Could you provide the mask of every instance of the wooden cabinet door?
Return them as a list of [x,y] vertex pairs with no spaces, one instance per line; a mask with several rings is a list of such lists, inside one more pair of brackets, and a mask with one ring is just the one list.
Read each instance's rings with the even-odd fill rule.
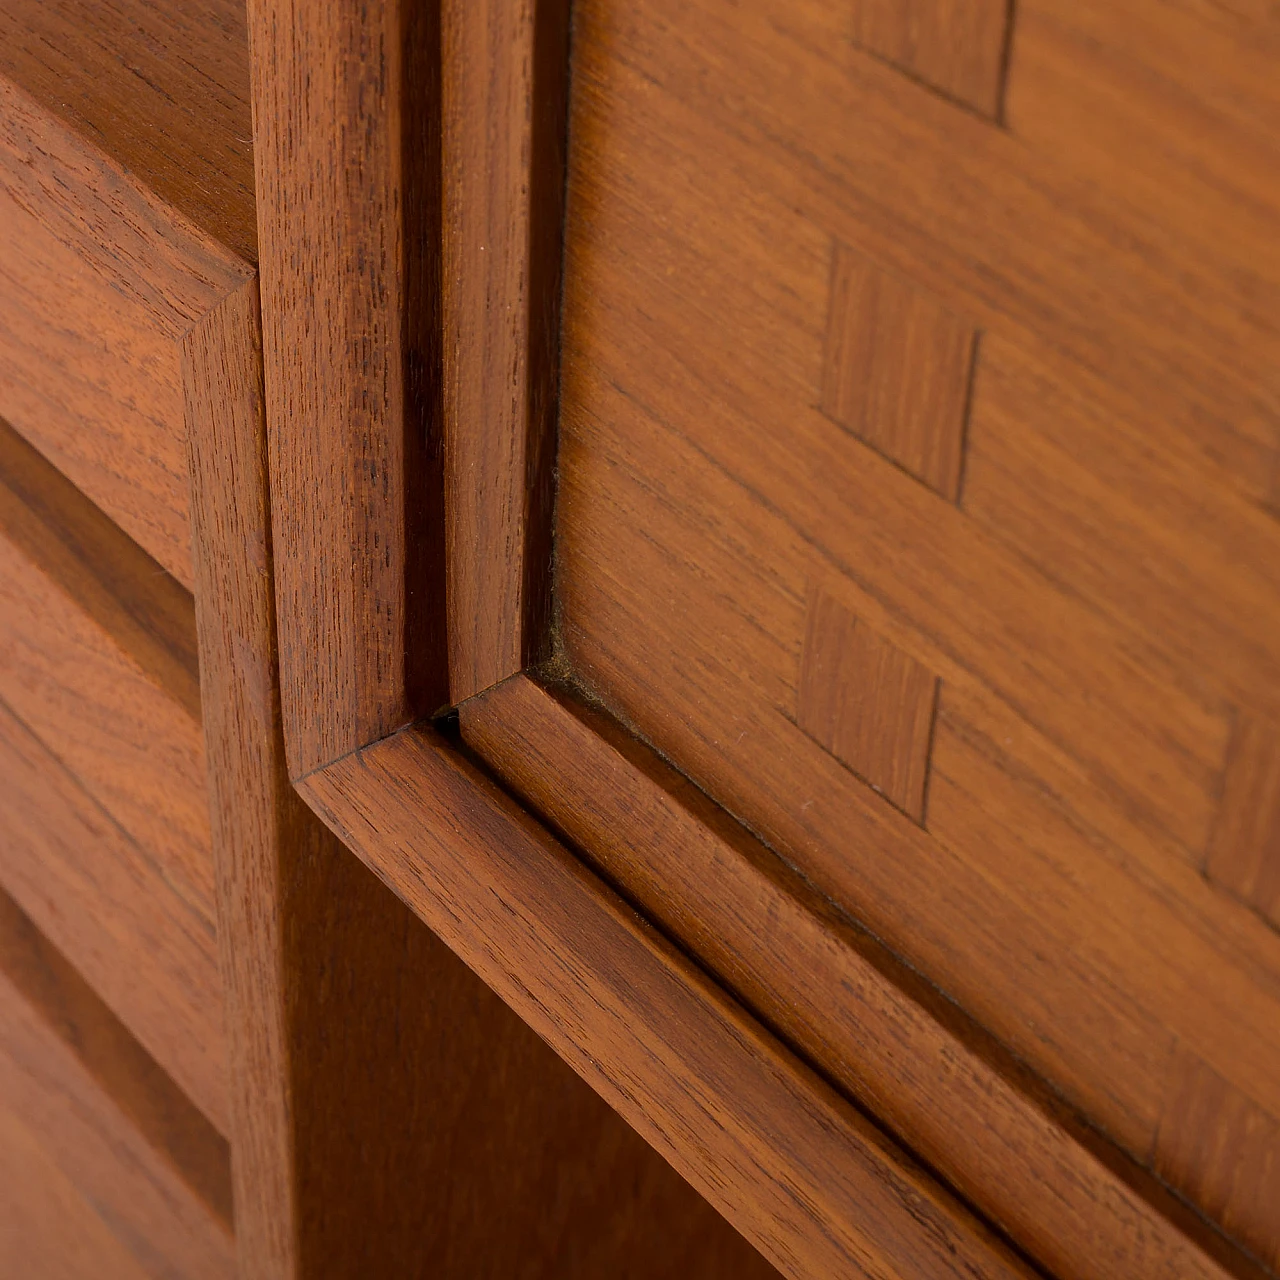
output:
[[[400,42],[343,101],[358,122],[335,159],[284,133],[259,157],[268,405],[286,748],[300,794],[506,1000],[785,1274],[1259,1276],[1280,1263],[1280,934],[1280,566],[1274,57],[1280,32],[1265,6],[819,0],[445,2],[436,20],[406,9]],[[292,215],[307,181],[313,232],[298,263]]]

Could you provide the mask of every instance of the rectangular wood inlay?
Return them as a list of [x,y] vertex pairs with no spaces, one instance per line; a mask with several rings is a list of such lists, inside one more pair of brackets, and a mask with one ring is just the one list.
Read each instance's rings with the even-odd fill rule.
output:
[[798,685],[797,716],[799,727],[897,807],[919,822],[923,820],[925,788],[938,679],[820,590],[811,593]]
[[856,43],[885,59],[944,95],[994,119],[999,117],[1003,90],[1005,53],[1010,7],[1008,0],[853,0],[853,37]]
[[975,326],[945,310],[933,297],[839,242],[835,243],[823,366],[821,407],[822,411],[952,502],[958,498],[975,339]]
[[1222,799],[1206,865],[1208,876],[1280,926],[1280,729],[1253,715],[1242,712],[1235,727],[1225,773]]

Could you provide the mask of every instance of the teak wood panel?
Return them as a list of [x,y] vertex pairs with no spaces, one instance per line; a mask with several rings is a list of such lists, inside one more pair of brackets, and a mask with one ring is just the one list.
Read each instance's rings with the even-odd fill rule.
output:
[[1029,1276],[1029,1270],[871,1123],[806,1069],[431,729],[410,728],[304,778],[298,789],[328,824],[531,1026],[784,1274],[795,1278],[866,1273],[887,1276]]
[[[124,147],[126,161],[117,160],[64,122],[23,84],[28,76],[42,92],[54,92],[57,79],[23,53],[22,13],[7,13],[6,71],[14,78],[0,80],[0,412],[181,582],[191,585],[191,554],[181,376],[180,338],[199,318],[252,275],[252,264],[203,230],[145,185],[127,166],[136,148]],[[242,205],[239,215],[207,220],[242,244],[245,206],[252,226],[252,192],[225,183],[217,188]],[[201,59],[198,22],[193,47],[170,50],[169,58]],[[128,98],[116,102],[116,111],[130,115],[139,105]],[[62,96],[76,100],[78,77],[62,85]],[[92,116],[105,117],[107,107],[83,104]]]
[[[1051,1098],[885,950],[834,912],[777,858],[722,813],[695,787],[599,713],[519,676],[461,705],[463,735],[519,797],[554,824],[615,885],[819,1067],[857,1098],[1060,1280],[1106,1275],[1172,1278],[1226,1274],[1201,1248],[1215,1252],[1216,1240],[1131,1168],[1118,1173],[1113,1152],[1100,1156]],[[1181,1232],[1193,1228],[1196,1244]]]
[[[52,949],[7,897],[0,896],[0,1107],[27,1128],[41,1155],[17,1145],[11,1128],[0,1143],[8,1158],[0,1176],[0,1264],[6,1276],[109,1275],[110,1260],[123,1248],[143,1275],[226,1278],[235,1272],[230,1215],[230,1176],[227,1144],[137,1044],[66,961]],[[79,1269],[58,1273],[51,1262],[65,1251]],[[79,1256],[81,1233],[93,1241],[98,1258]],[[44,1178],[42,1165],[57,1168],[57,1178]],[[18,1263],[24,1256],[48,1259],[39,1263]],[[55,1191],[64,1180],[76,1194]],[[56,1197],[40,1208],[40,1192]]]
[[[556,581],[568,663],[622,719],[958,1002],[1143,1164],[1181,1124],[1174,1060],[1187,1054],[1229,1085],[1253,1132],[1270,1133],[1280,1112],[1280,939],[1241,891],[1214,888],[1200,872],[1217,828],[1232,725],[1242,708],[1274,722],[1280,688],[1280,525],[1274,515],[1278,175],[1273,146],[1256,125],[1275,105],[1247,24],[1157,5],[1016,5],[1010,37],[1011,87],[1022,60],[1059,56],[1066,31],[1089,108],[1118,93],[1120,115],[1059,155],[1043,112],[1022,137],[1013,103],[1071,87],[1020,82],[1003,130],[855,44],[843,5],[703,0],[633,9],[591,0],[575,12]],[[854,250],[978,333],[958,507],[822,411],[834,261],[841,245]],[[900,813],[796,725],[808,601],[815,588],[940,682],[924,828]],[[1198,1203],[1243,1244],[1265,1258],[1280,1239],[1280,1220],[1206,1193]],[[1213,188],[1223,147],[1240,162],[1229,203]],[[1115,190],[1098,178],[1132,158],[1135,173]],[[1179,1191],[1195,1196],[1203,1184],[1164,1165]],[[1216,1157],[1191,1133],[1189,1169]],[[1200,37],[1223,58],[1205,69],[1194,52]],[[1177,198],[1140,200],[1167,177]],[[1153,72],[1171,80],[1168,100],[1154,95]]]
[[248,48],[244,6],[236,0],[121,0],[106,7],[94,0],[9,0],[0,14],[0,75],[25,89],[45,109],[106,154],[194,226],[247,262],[257,260]]

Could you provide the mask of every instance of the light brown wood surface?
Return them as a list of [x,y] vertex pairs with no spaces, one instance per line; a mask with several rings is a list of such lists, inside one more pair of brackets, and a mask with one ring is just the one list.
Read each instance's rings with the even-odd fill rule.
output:
[[873,1125],[805,1068],[431,730],[411,728],[303,779],[299,791],[340,836],[625,1119],[785,1275],[800,1277],[871,1274],[884,1276],[1029,1275],[1027,1269]]
[[447,698],[442,609],[444,586],[438,424],[440,388],[439,303],[438,21],[433,7],[396,2],[371,9],[350,0],[319,7],[293,0],[252,0],[249,7],[266,380],[285,731],[291,774],[303,773],[444,704]]
[[1213,1237],[1111,1152],[1097,1152],[1089,1135],[1071,1127],[1062,1108],[959,1013],[821,898],[686,780],[598,712],[520,676],[461,706],[463,735],[522,801],[544,816],[616,886],[672,937],[680,938],[712,973],[831,1079],[866,1106],[1048,1270],[1063,1280],[1105,1275],[1165,1277],[1219,1276],[1243,1262],[1221,1254]]
[[25,0],[0,14],[0,282],[0,412],[181,582],[192,583],[179,342],[184,331],[251,274],[254,249],[247,72],[243,26],[232,5],[156,7],[137,3],[107,10],[81,3],[34,4]]
[[[38,1277],[113,1274],[112,1269],[157,1277],[229,1277],[235,1273],[229,1207],[229,1170],[226,1144],[102,1004],[66,961],[49,947],[7,897],[0,897],[0,1108],[8,1117],[0,1148],[0,1263],[6,1275]],[[132,1265],[113,1261],[121,1255],[133,1258]],[[14,1132],[18,1117],[27,1137]]]
[[[1178,1103],[1177,1062],[1189,1057],[1225,1081],[1250,1133],[1270,1134],[1280,1111],[1280,938],[1253,899],[1254,870],[1206,880],[1233,727],[1242,712],[1274,723],[1280,679],[1280,527],[1274,513],[1279,176],[1274,140],[1275,80],[1263,73],[1275,28],[1204,6],[1019,4],[1012,13],[1005,129],[857,43],[845,5],[704,0],[634,8],[593,0],[575,10],[556,584],[567,668],[620,718],[966,1011],[1140,1163],[1152,1168],[1154,1142],[1194,1154],[1159,1169],[1249,1250],[1270,1260],[1280,1239],[1275,1162],[1256,1165],[1264,1190],[1208,1192],[1191,1170],[1217,1160],[1202,1122]],[[823,408],[834,285],[843,253],[854,252],[977,335],[958,504]],[[796,726],[807,618],[822,596],[940,683],[922,828]],[[945,364],[916,350],[928,328],[908,324],[893,358],[922,359],[916,390],[941,379]],[[1258,822],[1268,785],[1258,762],[1250,805]],[[886,366],[867,385],[898,385]]]
[[959,496],[975,342],[975,327],[945,310],[935,298],[839,242],[833,248],[820,403],[824,413],[945,497],[955,501]]
[[444,214],[443,224],[444,440],[449,635],[450,703],[460,702],[544,656],[549,621],[555,413],[557,408],[560,272],[568,61],[568,4],[563,0],[523,0],[516,4],[451,0],[442,7]]
[[883,58],[942,94],[993,118],[1000,116],[1013,5],[1011,0],[853,0],[852,38],[864,51]]

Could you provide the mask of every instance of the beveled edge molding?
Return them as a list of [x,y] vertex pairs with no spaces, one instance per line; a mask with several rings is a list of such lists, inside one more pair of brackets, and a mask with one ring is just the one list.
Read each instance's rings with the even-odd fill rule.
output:
[[432,728],[411,727],[320,769],[295,784],[309,805],[403,900],[585,1080],[786,1276],[801,1278],[871,1274],[888,1277],[1032,1277],[1033,1270],[871,1120],[816,1075]]

